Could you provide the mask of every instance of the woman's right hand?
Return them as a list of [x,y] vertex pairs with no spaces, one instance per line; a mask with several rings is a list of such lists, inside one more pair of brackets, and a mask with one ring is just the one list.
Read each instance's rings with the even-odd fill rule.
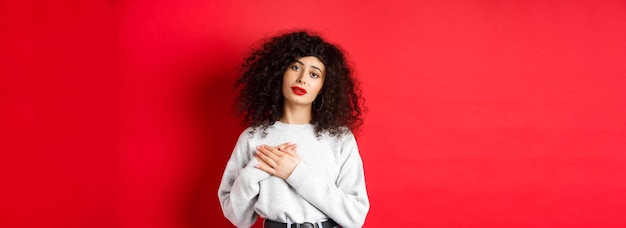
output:
[[256,152],[255,157],[259,163],[256,168],[260,169],[268,173],[268,174],[277,176],[283,179],[287,179],[291,174],[300,161],[299,155],[296,152],[297,145],[290,143],[285,143],[275,147],[266,145],[262,145],[258,146]]

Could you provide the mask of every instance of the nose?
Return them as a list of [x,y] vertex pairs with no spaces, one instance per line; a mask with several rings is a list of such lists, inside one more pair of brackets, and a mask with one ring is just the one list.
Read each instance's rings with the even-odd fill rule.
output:
[[306,83],[305,80],[302,79],[306,78],[304,76],[305,74],[303,73],[301,74],[300,74],[296,80],[297,83],[305,84]]

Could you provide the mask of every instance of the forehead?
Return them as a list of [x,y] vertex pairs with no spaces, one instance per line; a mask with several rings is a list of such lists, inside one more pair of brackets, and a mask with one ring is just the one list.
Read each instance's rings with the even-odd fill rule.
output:
[[302,64],[306,66],[317,68],[320,70],[324,71],[325,70],[325,66],[324,65],[317,57],[313,56],[305,56],[297,59],[296,58],[296,62]]

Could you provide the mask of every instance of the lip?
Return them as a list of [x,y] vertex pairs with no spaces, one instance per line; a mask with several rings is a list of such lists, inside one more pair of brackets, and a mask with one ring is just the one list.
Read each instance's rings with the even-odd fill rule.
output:
[[295,86],[291,87],[291,88],[294,94],[298,95],[299,96],[305,95],[307,92],[306,90],[302,88],[297,86]]

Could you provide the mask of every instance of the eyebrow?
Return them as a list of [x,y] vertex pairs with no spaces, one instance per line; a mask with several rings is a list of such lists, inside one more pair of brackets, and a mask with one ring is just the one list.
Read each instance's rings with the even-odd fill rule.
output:
[[[315,69],[316,69],[322,73],[323,73],[322,69],[316,66],[312,65],[310,66]],[[296,62],[302,65],[306,65],[305,64],[298,60],[296,60]]]

